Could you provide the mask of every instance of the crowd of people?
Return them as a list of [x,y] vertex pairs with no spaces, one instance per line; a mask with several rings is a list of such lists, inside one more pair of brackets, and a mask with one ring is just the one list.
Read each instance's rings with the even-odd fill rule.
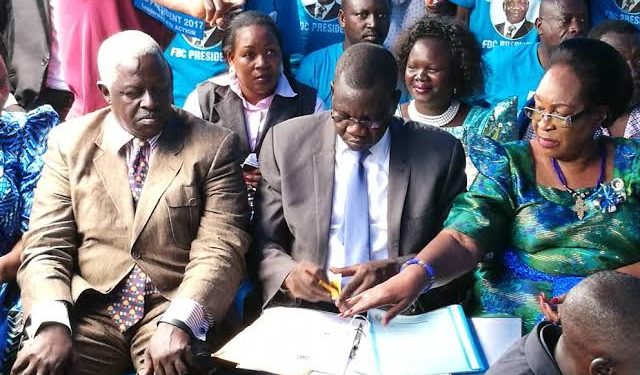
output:
[[[593,0],[217,0],[64,1],[0,0],[0,327],[0,374],[182,374],[214,371],[209,353],[269,306],[294,306],[325,310],[348,317],[382,305],[385,323],[398,314],[414,314],[461,303],[470,316],[521,318],[525,335],[488,372],[494,374],[637,374],[640,331],[633,320],[640,303],[640,130],[640,10],[633,1]],[[201,24],[200,37],[171,25],[177,19]]]

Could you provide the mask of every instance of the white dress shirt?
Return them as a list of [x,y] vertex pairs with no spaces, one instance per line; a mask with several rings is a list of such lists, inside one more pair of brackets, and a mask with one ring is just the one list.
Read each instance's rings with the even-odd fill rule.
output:
[[[387,213],[390,143],[390,136],[388,128],[380,141],[368,150],[372,153],[364,161],[368,189],[369,205],[369,215],[371,254],[371,260],[379,260],[388,258],[387,219]],[[347,185],[357,159],[350,154],[354,154],[338,135],[335,146],[335,167],[332,210],[330,226],[328,257],[327,268],[345,266],[345,249],[339,238],[339,234],[343,224],[344,218],[345,203],[347,198]],[[335,279],[334,275],[329,272],[329,279]]]
[[[505,20],[505,22],[503,32],[504,36],[507,37],[513,38],[514,37],[525,22],[526,18],[520,22],[516,24],[512,24],[507,20]],[[509,30],[512,26],[515,27],[511,33],[509,33]]]
[[[206,340],[206,335],[210,327],[210,317],[202,305],[189,298],[178,297],[173,299],[160,321],[168,321],[176,319],[186,324],[191,330],[194,336],[200,340]],[[104,149],[117,155],[123,153],[128,167],[132,166],[134,154],[133,136],[119,125],[113,114],[109,114],[104,128]],[[48,301],[36,304],[33,308],[31,315],[31,325],[27,328],[27,332],[30,337],[34,337],[42,324],[54,322],[63,324],[71,330],[68,312],[64,303],[60,301]],[[158,144],[161,133],[147,140],[150,146],[145,156],[151,169],[153,166],[153,156]],[[157,292],[151,280],[147,275],[147,288]],[[144,196],[144,186],[140,198]]]
[[[323,5],[316,1],[314,11],[314,16],[321,19],[325,19],[324,18],[336,4],[336,2],[334,1],[326,5]],[[325,11],[320,12],[320,11],[323,7]]]

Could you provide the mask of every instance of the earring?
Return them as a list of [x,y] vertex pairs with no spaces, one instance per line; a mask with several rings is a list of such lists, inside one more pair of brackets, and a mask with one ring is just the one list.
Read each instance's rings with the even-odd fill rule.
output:
[[233,75],[231,76],[235,75],[235,70],[233,66],[234,65],[229,65],[229,67],[228,71],[229,75]]

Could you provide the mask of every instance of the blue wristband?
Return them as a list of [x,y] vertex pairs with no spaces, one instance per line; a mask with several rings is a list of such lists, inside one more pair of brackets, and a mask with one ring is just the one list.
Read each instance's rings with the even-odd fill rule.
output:
[[429,263],[425,262],[414,257],[414,258],[408,260],[401,266],[401,270],[407,267],[408,266],[416,264],[421,266],[425,272],[425,276],[428,282],[429,287],[435,281],[436,275],[433,269]]

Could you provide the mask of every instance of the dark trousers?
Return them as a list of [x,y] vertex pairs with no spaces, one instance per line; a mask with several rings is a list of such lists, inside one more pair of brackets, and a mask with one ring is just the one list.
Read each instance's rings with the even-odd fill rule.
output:
[[47,104],[51,105],[58,114],[61,121],[64,121],[74,101],[74,95],[71,91],[53,89],[51,88],[43,88],[36,99],[27,109],[31,109]]

